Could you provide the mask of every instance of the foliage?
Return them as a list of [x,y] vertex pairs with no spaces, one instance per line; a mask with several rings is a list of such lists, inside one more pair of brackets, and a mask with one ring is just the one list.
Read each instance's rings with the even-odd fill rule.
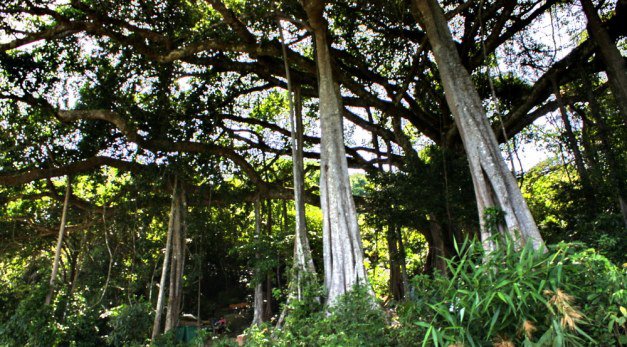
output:
[[126,346],[143,345],[148,338],[152,327],[152,309],[150,303],[146,302],[139,302],[137,303],[120,305],[109,310],[105,314],[108,318],[108,325],[111,330],[107,337],[107,342],[114,346]]
[[[197,334],[192,341],[186,342],[182,342],[177,340],[175,331],[170,331],[159,336],[155,340],[151,341],[150,346],[157,347],[201,347],[205,346],[206,341],[211,338],[211,333],[204,329],[200,329]],[[217,340],[212,340],[212,345],[216,345],[215,342]]]
[[285,326],[281,329],[273,329],[269,326],[265,325],[251,327],[247,332],[247,345],[254,346],[381,346],[390,345],[385,316],[383,312],[373,300],[367,286],[356,286],[353,290],[342,296],[332,307],[325,309],[314,301],[296,303],[288,316]]
[[6,322],[0,322],[0,345],[7,345],[14,346],[21,345],[44,346],[70,345],[75,346],[97,346],[103,343],[99,336],[98,321],[98,315],[96,310],[88,306],[84,298],[79,295],[69,297],[62,291],[51,305],[42,305],[48,292],[48,286],[37,286],[21,301],[11,317]]
[[44,305],[43,304],[48,291],[46,286],[40,286],[33,289],[29,295],[21,301],[13,315],[5,322],[0,326],[0,344],[14,346],[22,345],[45,346],[52,346],[57,344],[61,339],[61,332],[58,326],[54,323],[53,316],[53,307]]
[[411,301],[399,309],[400,328],[396,331],[400,345],[420,340],[425,345],[462,344],[472,346],[510,342],[516,345],[535,346],[564,345],[587,345],[594,342],[603,345],[615,344],[617,338],[607,327],[613,317],[625,302],[624,287],[625,271],[614,266],[604,257],[591,250],[576,252],[577,247],[564,244],[553,247],[550,252],[533,251],[528,245],[518,251],[509,240],[490,255],[484,255],[480,242],[470,242],[463,245],[460,258],[447,261],[450,272],[450,278],[436,273],[433,278],[418,275],[413,282],[415,291]]

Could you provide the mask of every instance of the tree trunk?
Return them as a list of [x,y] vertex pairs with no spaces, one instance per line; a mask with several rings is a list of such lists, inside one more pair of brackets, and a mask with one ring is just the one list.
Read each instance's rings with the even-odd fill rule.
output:
[[480,98],[468,72],[462,64],[454,43],[442,10],[436,0],[413,0],[416,17],[422,21],[438,66],[448,105],[455,118],[468,158],[481,222],[481,239],[487,252],[493,251],[495,245],[488,239],[492,236],[483,219],[485,210],[489,208],[496,208],[504,212],[505,226],[504,230],[519,244],[530,242],[535,249],[544,248],[544,243],[533,218],[516,182],[504,161],[494,134],[486,116]]
[[601,20],[591,0],[581,0],[582,7],[588,22],[587,26],[587,30],[590,36],[596,43],[601,57],[604,63],[610,87],[617,103],[625,125],[627,125],[627,70],[624,59],[621,54],[615,43],[604,28]]
[[333,305],[339,296],[351,290],[357,284],[368,284],[365,268],[363,262],[363,248],[357,220],[357,215],[350,184],[344,143],[342,109],[339,91],[339,87],[334,80],[332,63],[327,36],[327,22],[323,17],[324,1],[302,0],[310,23],[314,31],[318,77],[321,137],[320,193],[323,218],[323,251],[325,274],[325,285],[327,293],[327,304]]
[[408,295],[407,291],[410,290],[409,281],[406,265],[406,252],[403,239],[402,230],[400,226],[397,226],[396,229],[397,238],[399,254],[399,261],[401,269],[401,277],[403,285],[403,299]]
[[172,330],[178,325],[178,319],[180,314],[182,301],[182,285],[184,268],[185,254],[185,221],[186,205],[185,192],[181,184],[176,192],[176,206],[172,237],[172,244],[171,265],[169,291],[168,309],[165,326],[165,332]]
[[66,224],[69,199],[71,192],[71,177],[68,175],[66,179],[66,188],[64,202],[62,210],[61,220],[60,224],[58,237],[55,252],[55,256],[53,262],[53,266],[49,283],[49,291],[45,299],[45,305],[49,305],[54,297],[56,284],[56,280],[58,271],[64,235]]
[[[264,316],[263,312],[264,310],[263,299],[264,299],[263,292],[263,283],[260,279],[258,284],[256,284],[254,293],[253,314],[253,318],[252,325],[260,325],[263,321]],[[255,242],[259,243],[260,234],[261,230],[261,216],[259,196],[257,196],[254,207],[255,223]],[[260,255],[257,250],[256,257],[257,261],[259,261]],[[254,278],[259,278],[259,274],[255,274]]]
[[401,301],[404,297],[404,289],[400,263],[400,253],[398,249],[398,245],[396,229],[394,225],[390,223],[387,228],[386,239],[388,245],[389,267],[389,289],[395,301]]
[[303,198],[304,194],[304,170],[303,145],[302,100],[300,90],[300,86],[294,86],[291,77],[287,52],[281,23],[279,20],[279,28],[282,45],[285,71],[288,87],[288,97],[290,109],[290,119],[294,188],[295,222],[294,265],[296,281],[296,293],[302,293],[301,282],[302,272],[306,272],[311,274],[315,274],[315,268],[312,257],[307,233],[306,224],[305,203]]
[[[268,271],[265,276],[266,277],[265,282],[264,299],[263,301],[264,305],[263,312],[263,321],[269,321],[272,315],[272,280],[271,276],[272,272]],[[267,215],[266,234],[271,237],[273,225],[273,219],[272,202],[270,198],[266,200],[267,211]]]
[[429,222],[429,260],[431,263],[431,269],[435,271],[439,271],[443,275],[445,275],[447,271],[447,265],[446,267],[445,257],[447,256],[446,251],[443,232],[442,228],[439,222],[436,220],[435,216],[432,212],[429,216],[430,217]]
[[164,257],[161,274],[156,308],[151,339],[153,340],[160,334],[161,322],[163,312],[165,293],[165,289],[167,276],[170,265],[170,253],[172,245],[172,236],[175,222],[175,218],[177,207],[177,180],[175,177],[172,197],[171,208],[169,216],[169,222],[166,237],[166,245],[164,253]]
[[558,103],[561,117],[565,127],[565,132],[567,143],[573,154],[575,163],[575,167],[580,177],[580,180],[586,202],[590,209],[590,214],[594,215],[597,208],[596,200],[588,172],[585,166],[583,156],[581,152],[575,135],[565,106],[561,94],[559,86],[554,79],[553,82],[554,94]]

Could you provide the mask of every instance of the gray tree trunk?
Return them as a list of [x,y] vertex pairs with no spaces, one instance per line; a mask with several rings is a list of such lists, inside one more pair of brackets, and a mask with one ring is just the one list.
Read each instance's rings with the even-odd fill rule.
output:
[[320,194],[323,219],[323,252],[325,275],[325,285],[327,293],[327,305],[333,305],[339,296],[353,289],[356,284],[368,284],[363,259],[363,249],[357,219],[357,215],[350,184],[345,150],[344,145],[342,107],[338,86],[333,77],[332,62],[327,35],[327,22],[323,17],[324,1],[302,0],[303,4],[308,16],[309,22],[314,31],[318,77],[321,136]]
[[440,74],[448,105],[455,118],[468,157],[481,223],[481,236],[485,249],[489,252],[494,249],[494,244],[488,239],[492,236],[484,221],[484,211],[488,208],[497,208],[504,212],[505,226],[504,231],[520,244],[530,242],[535,249],[544,248],[544,243],[533,218],[516,182],[504,161],[494,134],[487,119],[481,100],[468,72],[462,64],[441,8],[435,0],[412,0],[416,17],[420,19],[428,37]]
[[601,57],[605,65],[609,83],[611,89],[624,121],[627,126],[627,70],[624,59],[621,54],[615,43],[604,28],[601,20],[591,0],[580,0],[588,22],[587,29],[590,36],[596,43]]
[[[263,321],[264,316],[263,293],[263,283],[260,279],[258,284],[256,284],[254,293],[253,312],[253,318],[252,325],[260,325]],[[254,205],[255,225],[255,241],[259,242],[260,235],[261,231],[261,216],[259,196],[258,195]],[[256,257],[258,261],[260,257],[260,254],[257,251]],[[259,278],[258,274],[256,274],[255,278]]]
[[71,178],[68,174],[66,181],[66,188],[64,202],[62,210],[61,220],[60,224],[58,237],[56,246],[54,259],[53,262],[53,266],[49,283],[49,291],[45,299],[45,305],[49,305],[51,302],[54,296],[56,284],[56,280],[58,272],[63,240],[66,226],[67,214],[69,199],[71,192]]
[[168,309],[166,317],[165,332],[172,330],[178,325],[178,319],[180,314],[182,299],[182,287],[185,257],[185,221],[186,205],[185,192],[181,184],[176,192],[176,205],[174,222],[172,236],[172,244],[171,265],[169,289]]
[[169,216],[168,230],[166,236],[166,245],[164,253],[164,257],[161,274],[156,308],[151,338],[153,341],[160,333],[161,323],[164,305],[166,281],[170,264],[170,253],[172,245],[172,236],[175,222],[175,218],[177,207],[177,180],[175,177],[172,197],[171,208]]

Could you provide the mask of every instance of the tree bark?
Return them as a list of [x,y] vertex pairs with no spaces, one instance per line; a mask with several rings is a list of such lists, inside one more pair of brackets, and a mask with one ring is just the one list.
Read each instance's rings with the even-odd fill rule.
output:
[[327,23],[323,16],[324,2],[313,0],[302,0],[310,25],[314,30],[318,78],[321,136],[320,194],[323,219],[323,251],[325,274],[325,285],[327,293],[327,305],[334,305],[339,296],[351,290],[358,284],[368,284],[365,268],[363,262],[363,248],[357,220],[357,215],[350,184],[344,143],[342,109],[339,87],[334,78],[327,34]]
[[596,42],[601,58],[604,62],[609,84],[623,119],[625,125],[627,125],[627,70],[624,59],[621,54],[615,43],[603,26],[603,24],[591,0],[580,0],[582,7],[588,22],[587,26],[587,30],[591,38]]
[[182,299],[183,279],[185,256],[185,223],[186,203],[185,192],[181,184],[176,192],[176,205],[174,222],[172,236],[172,244],[171,265],[169,290],[168,309],[165,326],[165,333],[177,327],[181,309]]
[[174,226],[177,207],[177,198],[176,194],[178,181],[175,177],[172,197],[171,208],[169,216],[169,222],[166,237],[166,245],[165,249],[158,294],[157,303],[151,338],[153,340],[160,334],[161,322],[163,312],[165,293],[165,289],[167,276],[170,265],[170,253],[172,245],[172,237]]
[[55,252],[52,269],[51,276],[49,283],[49,291],[45,299],[45,305],[49,305],[53,298],[55,293],[56,281],[59,265],[62,247],[66,224],[69,199],[71,192],[71,178],[68,174],[66,181],[66,188],[64,201],[63,205],[58,237]]
[[[260,325],[263,321],[264,316],[263,293],[263,283],[260,279],[259,282],[255,286],[254,294],[253,311],[253,318],[252,325]],[[257,198],[254,205],[255,225],[255,242],[259,243],[260,234],[261,230],[261,216],[259,196]],[[259,260],[260,256],[258,250],[256,254],[256,259]],[[256,274],[255,278],[259,278],[259,274]]]
[[421,21],[430,43],[440,74],[448,105],[455,118],[468,157],[481,223],[481,239],[487,252],[493,251],[495,245],[490,241],[491,233],[484,223],[484,213],[487,208],[496,208],[504,212],[505,226],[504,230],[520,245],[524,243],[531,243],[535,249],[544,248],[544,243],[528,207],[513,176],[509,170],[500,152],[496,138],[486,116],[481,100],[468,72],[462,64],[441,8],[435,0],[413,0],[414,14]]

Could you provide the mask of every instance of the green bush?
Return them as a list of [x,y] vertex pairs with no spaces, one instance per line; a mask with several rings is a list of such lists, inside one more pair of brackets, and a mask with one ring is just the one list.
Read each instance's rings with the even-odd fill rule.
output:
[[[170,331],[159,336],[151,342],[150,346],[157,347],[201,347],[205,346],[206,341],[212,338],[212,332],[205,329],[199,329],[196,336],[192,340],[188,342],[182,342],[177,339],[177,333],[174,331]],[[216,346],[216,340],[212,340],[212,346]]]
[[363,286],[356,286],[353,290],[339,298],[336,304],[326,312],[317,301],[296,302],[286,320],[285,326],[281,329],[273,329],[266,325],[250,328],[247,332],[247,346],[385,346],[390,344],[388,331],[384,313],[373,300],[367,288]]
[[84,297],[75,294],[69,298],[65,293],[67,288],[61,288],[51,305],[44,305],[45,298],[48,292],[48,285],[34,287],[11,314],[9,319],[0,324],[0,345],[17,346],[21,345],[36,346],[99,346],[103,343],[98,334],[98,312],[87,305]]
[[62,335],[60,327],[54,322],[53,311],[53,306],[43,304],[48,291],[47,286],[37,286],[18,304],[17,308],[7,321],[0,326],[0,345],[15,346],[54,346],[59,344]]
[[108,325],[111,330],[106,339],[109,344],[116,346],[131,346],[144,345],[149,337],[151,331],[153,319],[152,309],[149,302],[139,302],[128,305],[124,304],[111,309],[104,315],[109,317]]
[[[413,345],[420,341],[425,345],[444,346],[454,344],[473,346],[490,345],[499,343],[529,346],[570,345],[615,345],[619,337],[616,333],[624,333],[624,326],[618,326],[620,309],[624,302],[624,271],[615,267],[605,258],[590,250],[578,252],[575,247],[561,244],[544,253],[525,247],[518,252],[510,241],[503,244],[489,256],[484,256],[480,242],[468,242],[460,250],[461,257],[448,261],[449,277],[436,274],[434,278],[420,276],[414,279],[414,297],[399,309],[400,327],[394,330],[399,345]],[[613,317],[617,317],[613,326],[608,329]]]

